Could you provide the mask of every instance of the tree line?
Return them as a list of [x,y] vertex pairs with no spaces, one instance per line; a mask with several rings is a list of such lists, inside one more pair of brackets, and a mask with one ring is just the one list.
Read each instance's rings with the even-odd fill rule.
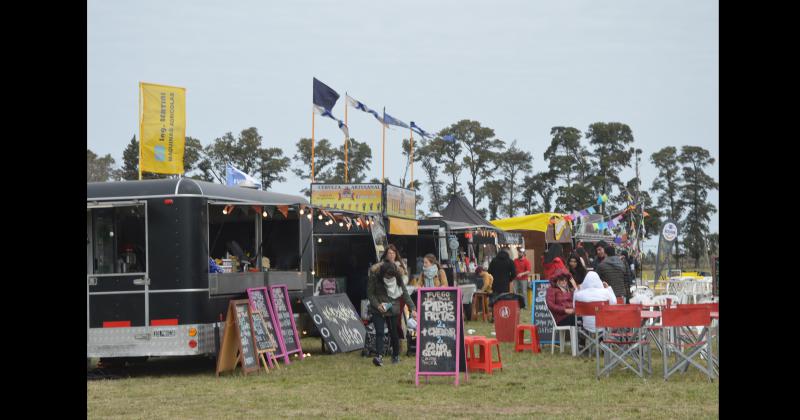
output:
[[[454,195],[465,195],[482,215],[490,220],[540,212],[568,213],[596,204],[597,197],[605,194],[610,199],[601,205],[601,214],[612,215],[626,208],[632,202],[642,204],[650,216],[645,218],[646,238],[656,234],[665,219],[675,220],[682,231],[675,248],[675,258],[691,257],[697,265],[710,249],[718,255],[718,233],[709,234],[710,217],[718,210],[707,200],[709,191],[719,189],[719,184],[706,172],[715,162],[708,151],[698,146],[665,147],[651,154],[649,161],[657,170],[657,175],[649,189],[641,185],[640,178],[621,179],[622,170],[640,165],[643,151],[633,147],[635,137],[627,124],[616,122],[595,122],[584,132],[574,127],[555,126],[550,131],[550,144],[543,154],[542,164],[534,166],[534,155],[518,146],[516,139],[510,142],[497,138],[493,129],[481,125],[478,121],[463,119],[443,129],[433,139],[415,140],[413,157],[415,169],[413,186],[416,191],[419,213],[423,215],[423,192],[427,192],[427,211],[440,212]],[[196,138],[186,137],[184,163],[187,177],[225,184],[225,166],[229,162],[241,170],[261,180],[263,189],[270,189],[277,183],[286,181],[287,173],[309,182],[311,177],[311,139],[302,137],[295,145],[295,153],[289,158],[281,148],[262,147],[263,139],[255,127],[249,127],[235,136],[230,131],[204,147]],[[118,169],[110,154],[100,157],[87,148],[87,177],[88,181],[131,180],[138,179],[138,143],[135,134],[123,151],[122,164]],[[315,182],[344,183],[344,145],[334,146],[327,138],[315,141]],[[367,179],[372,166],[372,148],[366,143],[351,137],[348,146],[348,182],[381,182],[376,178]],[[405,170],[395,185],[412,188],[409,172],[411,147],[409,139],[403,139],[401,155]],[[143,173],[143,179],[165,178],[159,174]],[[301,193],[309,195],[309,188],[302,188]]]

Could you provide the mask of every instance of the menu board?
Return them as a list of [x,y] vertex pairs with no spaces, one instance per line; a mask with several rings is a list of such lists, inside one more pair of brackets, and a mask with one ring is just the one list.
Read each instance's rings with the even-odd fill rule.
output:
[[[553,321],[549,313],[546,301],[547,290],[550,286],[549,280],[534,280],[533,285],[534,304],[531,306],[532,314],[532,322],[537,328],[540,344],[552,344]],[[558,343],[558,338],[556,338],[555,343]]]
[[461,293],[459,288],[418,288],[418,315],[416,379],[418,385],[420,375],[456,375],[455,383],[458,384],[458,376],[460,371],[466,371],[463,337],[463,324],[460,301]]
[[366,331],[364,325],[346,294],[335,294],[331,295],[310,296],[303,299],[303,303],[331,353],[356,351],[364,348]]
[[284,349],[286,354],[290,354],[296,352],[300,352],[302,354],[298,336],[291,308],[288,302],[288,291],[286,285],[279,285],[270,287],[274,314],[280,333],[281,338],[284,344]]
[[[264,333],[273,344],[272,346],[273,350],[278,348],[278,344],[275,339],[276,335],[276,327],[273,320],[272,311],[269,304],[269,298],[266,293],[267,289],[263,287],[259,288],[249,288],[247,291],[251,309],[259,314],[263,324]],[[259,348],[260,352],[265,349]]]
[[242,369],[246,372],[259,369],[258,362],[258,357],[253,342],[253,338],[250,326],[250,315],[248,301],[242,300],[235,304],[236,316],[236,323],[239,332],[240,348],[240,354]]
[[256,343],[257,352],[273,351],[274,352],[277,347],[277,343],[274,336],[265,328],[266,321],[262,318],[261,314],[257,312],[252,312],[251,314],[254,336]]

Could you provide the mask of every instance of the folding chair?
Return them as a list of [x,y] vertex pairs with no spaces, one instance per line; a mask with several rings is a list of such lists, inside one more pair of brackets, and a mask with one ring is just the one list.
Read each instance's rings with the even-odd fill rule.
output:
[[706,327],[706,332],[711,325],[710,309],[704,305],[682,305],[677,308],[662,308],[662,324],[665,330],[672,327],[676,338],[674,343],[666,340],[666,332],[663,333],[665,338],[663,344],[671,354],[675,354],[676,363],[670,367],[667,352],[663,352],[664,376],[665,381],[673,374],[678,371],[685,372],[688,368],[689,363],[707,374],[709,381],[713,381],[713,366],[712,357],[706,357],[706,367],[695,361],[694,356],[702,356],[703,349],[709,356],[711,352],[711,340],[707,338],[705,332],[698,337],[694,338],[685,327]]
[[586,316],[594,316],[600,307],[607,305],[608,301],[601,301],[583,302],[575,301],[575,319],[576,321],[575,328],[580,336],[583,336],[587,340],[586,345],[582,350],[578,339],[578,350],[576,355],[579,356],[588,350],[591,351],[592,347],[597,345],[597,339],[595,336],[588,334],[588,331],[578,326],[579,317]]
[[[639,377],[643,377],[645,370],[644,357],[645,353],[643,345],[647,344],[645,330],[642,326],[641,305],[623,305],[613,306],[609,305],[600,307],[596,314],[596,328],[604,329],[603,338],[599,340],[596,347],[597,367],[597,380],[604,372],[608,377],[612,369],[621,363],[636,373]],[[601,349],[604,353],[605,366],[601,369],[600,356]],[[631,362],[636,365],[635,369],[625,358],[630,358]],[[615,328],[624,332],[614,332]]]
[[560,352],[564,353],[565,337],[565,331],[570,331],[570,344],[572,356],[577,356],[577,348],[576,343],[577,335],[576,326],[558,326],[552,313],[548,306],[548,312],[553,323],[553,327],[551,337],[551,354],[554,354],[555,338],[556,331],[558,331],[560,340],[559,342]]
[[[718,334],[714,334],[718,331],[718,319],[712,316],[710,325],[702,329],[699,335],[694,334],[694,331],[689,327],[684,327],[685,336],[683,336],[683,341],[691,343],[707,338],[710,342],[716,339],[718,344]],[[704,308],[709,311],[709,315],[713,312],[719,313],[719,302],[705,302],[696,304],[680,304],[676,306],[679,308]],[[718,356],[713,353],[713,342],[710,355],[714,371],[714,375],[718,377],[719,373],[719,361]],[[704,361],[707,357],[707,353],[704,348],[700,355]],[[687,364],[683,370],[684,372],[689,369]],[[719,351],[717,347],[717,353]]]

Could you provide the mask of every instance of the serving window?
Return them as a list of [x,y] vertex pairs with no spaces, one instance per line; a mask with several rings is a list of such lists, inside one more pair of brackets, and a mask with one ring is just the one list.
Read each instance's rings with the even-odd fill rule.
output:
[[143,203],[130,205],[99,205],[88,208],[90,224],[89,229],[90,241],[92,274],[111,274],[140,273],[145,272],[147,255],[146,244],[147,237],[146,226],[146,207]]

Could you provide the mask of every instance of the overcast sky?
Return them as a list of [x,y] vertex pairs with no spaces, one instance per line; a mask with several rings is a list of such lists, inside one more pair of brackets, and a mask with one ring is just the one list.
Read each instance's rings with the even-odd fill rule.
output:
[[[534,172],[547,168],[542,156],[549,143],[551,126],[573,126],[585,132],[593,121],[628,123],[645,157],[640,170],[644,186],[649,188],[656,173],[648,156],[665,146],[697,145],[709,150],[715,159],[719,158],[718,48],[719,10],[717,1],[421,1],[218,1],[88,0],[87,147],[99,155],[111,154],[120,165],[123,150],[137,130],[138,81],[180,86],[187,88],[187,135],[199,139],[204,146],[229,131],[235,134],[252,125],[264,138],[264,146],[281,147],[291,157],[298,139],[311,136],[312,77],[316,77],[341,94],[333,113],[343,119],[345,91],[376,111],[386,107],[387,113],[407,123],[413,121],[431,133],[462,119],[474,119],[495,130],[497,137],[533,153]],[[380,177],[381,128],[371,115],[349,109],[350,136],[371,144],[374,161],[368,178]],[[402,173],[400,142],[409,132],[395,127],[387,132],[387,175],[395,184]],[[344,137],[332,120],[317,117],[316,139],[327,138],[338,146]],[[289,173],[287,182],[276,185],[275,191],[296,194],[305,184]],[[708,172],[719,182],[719,161]],[[718,231],[718,215],[712,216],[711,231]],[[719,207],[718,191],[711,192],[710,201]],[[632,169],[623,173],[624,181],[634,176]]]

